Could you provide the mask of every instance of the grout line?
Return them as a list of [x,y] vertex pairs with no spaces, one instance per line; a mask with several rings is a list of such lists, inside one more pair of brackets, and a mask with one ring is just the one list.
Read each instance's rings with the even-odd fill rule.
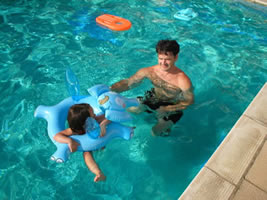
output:
[[245,116],[250,119],[254,121],[262,126],[266,127],[267,129],[267,124],[261,121],[250,116],[246,114],[242,114]]
[[212,169],[207,166],[203,166],[208,169],[214,173],[225,181],[236,187],[238,186],[236,185],[222,176],[217,172],[216,171]]
[[267,140],[266,140],[267,138],[265,134],[265,137],[261,144],[260,145],[258,149],[255,153],[250,163],[248,164],[246,169],[240,180],[236,186],[236,188],[228,200],[232,200],[235,196],[238,191],[240,190],[240,187],[245,179],[247,181],[250,183],[254,186],[262,191],[263,191],[267,194],[264,190],[260,188],[256,185],[249,181],[245,178],[248,173],[252,167],[255,162],[255,161],[260,153],[264,145]]
[[232,193],[228,199],[228,200],[232,200],[236,194],[239,189],[239,186],[237,185],[225,178],[215,171],[207,166],[203,166],[208,169],[214,173],[225,181],[234,186],[234,189]]
[[[266,134],[265,137],[262,142],[259,146],[259,147],[255,153],[251,161],[247,166],[246,170],[244,171],[244,175],[243,173],[241,180],[243,178],[244,180],[249,171],[252,167],[261,151],[266,141]],[[242,181],[239,181],[238,185],[237,183],[238,187],[241,185]]]
[[255,187],[260,190],[266,194],[267,194],[267,192],[263,189],[256,185],[250,181],[246,179],[243,180],[245,180]]
[[[260,153],[264,145],[267,140],[267,136],[266,134],[263,140],[256,151],[251,160],[249,164],[247,165],[245,170],[237,184],[236,184],[232,182],[226,178],[220,175],[219,173],[212,169],[207,166],[203,166],[208,169],[214,173],[225,181],[229,183],[235,187],[234,191],[233,191],[228,200],[232,200],[235,196],[244,180],[246,180],[245,178],[251,168],[255,162],[255,161]],[[242,117],[241,115],[240,119]],[[212,157],[211,155],[210,159]]]

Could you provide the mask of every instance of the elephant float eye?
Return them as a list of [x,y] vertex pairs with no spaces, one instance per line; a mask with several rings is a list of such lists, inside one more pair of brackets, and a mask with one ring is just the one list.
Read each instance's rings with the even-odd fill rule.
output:
[[106,103],[109,99],[109,96],[105,96],[103,99],[99,100],[99,104],[102,105]]

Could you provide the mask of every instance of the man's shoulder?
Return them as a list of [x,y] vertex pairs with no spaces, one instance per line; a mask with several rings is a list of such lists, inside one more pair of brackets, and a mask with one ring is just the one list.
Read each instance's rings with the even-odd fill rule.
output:
[[192,84],[190,79],[183,71],[179,73],[178,78],[178,83],[179,87],[183,90],[187,90],[191,88],[192,86]]
[[149,74],[153,72],[154,72],[154,70],[155,66],[149,66],[151,67],[146,67],[142,68],[139,70],[137,71],[140,73],[145,74]]
[[144,70],[149,71],[154,70],[157,66],[158,65],[155,65],[151,66],[143,68]]

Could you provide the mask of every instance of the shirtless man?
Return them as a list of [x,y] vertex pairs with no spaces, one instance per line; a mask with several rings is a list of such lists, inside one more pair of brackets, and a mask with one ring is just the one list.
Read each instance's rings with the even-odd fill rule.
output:
[[153,127],[151,132],[153,136],[165,135],[169,133],[172,126],[174,124],[182,117],[184,108],[185,109],[194,102],[194,96],[191,82],[189,78],[182,70],[175,66],[175,62],[177,61],[180,47],[178,43],[174,40],[160,40],[155,48],[158,55],[158,64],[153,66],[140,69],[134,75],[127,79],[124,79],[112,85],[111,90],[118,92],[122,92],[137,86],[143,80],[147,78],[151,81],[154,87],[149,91],[146,92],[144,97],[138,98],[143,108],[145,107],[147,112],[151,112],[151,110],[156,110],[158,122]]

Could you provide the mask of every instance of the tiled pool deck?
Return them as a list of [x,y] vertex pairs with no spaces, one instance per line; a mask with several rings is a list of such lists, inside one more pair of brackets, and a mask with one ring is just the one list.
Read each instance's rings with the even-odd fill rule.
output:
[[253,3],[257,3],[262,5],[267,6],[267,0],[246,0],[252,2]]
[[236,123],[212,156],[180,197],[179,200],[267,200],[267,81],[262,88]]

